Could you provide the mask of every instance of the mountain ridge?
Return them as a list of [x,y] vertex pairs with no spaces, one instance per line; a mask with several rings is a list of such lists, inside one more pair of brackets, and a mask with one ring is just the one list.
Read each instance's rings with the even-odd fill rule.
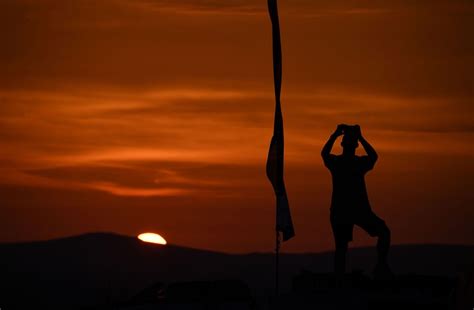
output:
[[[89,233],[87,234],[43,241],[0,244],[0,301],[7,305],[9,300],[13,306],[16,300],[34,300],[49,309],[77,308],[104,303],[105,299],[115,301],[123,301],[133,296],[143,289],[158,282],[165,283],[202,280],[237,279],[244,281],[256,295],[269,295],[273,291],[274,269],[274,253],[262,253],[232,254],[189,248],[176,245],[159,245],[142,242],[138,238],[111,233]],[[455,276],[473,262],[474,246],[444,245],[396,245],[391,248],[390,262],[395,274],[423,274]],[[282,291],[290,291],[294,275],[307,271],[327,274],[332,268],[332,252],[322,252],[320,253],[280,253],[280,282]],[[362,248],[352,248],[349,252],[349,260],[353,270],[360,270],[370,273],[376,260],[376,250],[370,246]]]
[[[138,237],[111,232],[89,232],[87,233],[55,238],[43,240],[34,240],[15,242],[0,242],[0,247],[9,246],[28,246],[37,244],[62,242],[69,241],[102,237],[108,238],[127,239],[139,242],[146,243],[136,238]],[[170,243],[164,246],[168,247],[198,251],[226,255],[240,256],[251,255],[267,255],[274,254],[274,252],[263,252],[257,251],[253,252],[233,253],[209,249],[192,247]],[[391,248],[399,248],[401,247],[406,248],[433,247],[456,248],[474,248],[474,244],[471,245],[458,243],[454,244],[450,243],[403,243],[399,244],[392,244]],[[326,250],[322,251],[287,252],[281,252],[281,255],[316,255],[329,254],[333,252],[332,250]],[[357,246],[355,247],[350,247],[351,252],[352,251],[362,250],[363,251],[376,248],[373,246]],[[163,245],[153,245],[159,247]]]

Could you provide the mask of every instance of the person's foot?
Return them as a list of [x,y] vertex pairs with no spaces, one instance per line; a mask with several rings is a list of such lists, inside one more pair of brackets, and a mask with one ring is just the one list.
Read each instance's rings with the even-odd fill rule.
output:
[[377,264],[373,272],[373,276],[375,280],[380,280],[385,281],[392,280],[394,279],[394,275],[387,263],[377,263]]

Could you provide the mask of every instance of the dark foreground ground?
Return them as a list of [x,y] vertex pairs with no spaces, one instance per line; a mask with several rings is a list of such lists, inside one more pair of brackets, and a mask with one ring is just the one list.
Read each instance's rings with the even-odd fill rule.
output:
[[172,245],[160,246],[143,243],[135,238],[112,234],[98,233],[48,241],[0,245],[0,309],[7,309],[269,309],[410,309],[414,306],[418,309],[473,309],[473,278],[474,246],[442,245],[401,245],[392,247],[390,263],[396,276],[392,281],[376,282],[369,277],[376,254],[374,248],[358,248],[350,250],[350,263],[354,271],[348,275],[342,286],[336,285],[330,272],[332,253],[283,254],[281,258],[280,297],[275,298],[273,281],[274,259],[273,254],[261,253],[242,255],[233,255],[187,248]]

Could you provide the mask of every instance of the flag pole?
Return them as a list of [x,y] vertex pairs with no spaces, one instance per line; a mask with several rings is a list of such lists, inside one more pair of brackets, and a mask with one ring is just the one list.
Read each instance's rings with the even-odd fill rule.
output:
[[280,233],[277,228],[276,231],[276,239],[275,258],[275,296],[278,297],[279,295],[279,261],[280,243],[281,245],[280,237]]
[[284,165],[284,144],[283,121],[280,98],[281,93],[282,75],[282,53],[277,0],[267,0],[272,29],[273,70],[274,76],[275,106],[274,125],[274,129],[268,154],[266,169],[267,176],[273,187],[276,198],[276,228],[275,267],[275,296],[278,297],[279,293],[279,258],[281,242],[289,240],[295,235],[288,202],[283,175]]

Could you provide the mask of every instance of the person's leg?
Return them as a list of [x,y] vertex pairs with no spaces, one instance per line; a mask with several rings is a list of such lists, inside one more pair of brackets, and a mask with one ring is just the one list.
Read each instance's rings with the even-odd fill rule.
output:
[[340,279],[344,276],[346,264],[346,256],[348,247],[348,243],[352,240],[352,234],[353,224],[349,221],[347,217],[331,212],[331,225],[335,241],[334,268],[336,274]]
[[337,241],[336,239],[336,246],[334,258],[334,270],[336,274],[339,278],[343,277],[345,273],[346,263],[346,257],[348,246],[348,242],[344,241]]
[[387,263],[387,259],[389,251],[391,240],[391,233],[389,229],[383,220],[378,217],[372,212],[366,214],[362,214],[358,219],[356,224],[366,231],[370,236],[378,238],[376,247],[377,249],[378,259],[376,267],[376,273],[391,273]]
[[389,251],[391,240],[391,233],[388,227],[385,224],[381,227],[380,227],[376,235],[377,235],[378,239],[377,243],[378,263],[376,264],[381,265],[379,264],[386,265],[387,263],[387,259]]

